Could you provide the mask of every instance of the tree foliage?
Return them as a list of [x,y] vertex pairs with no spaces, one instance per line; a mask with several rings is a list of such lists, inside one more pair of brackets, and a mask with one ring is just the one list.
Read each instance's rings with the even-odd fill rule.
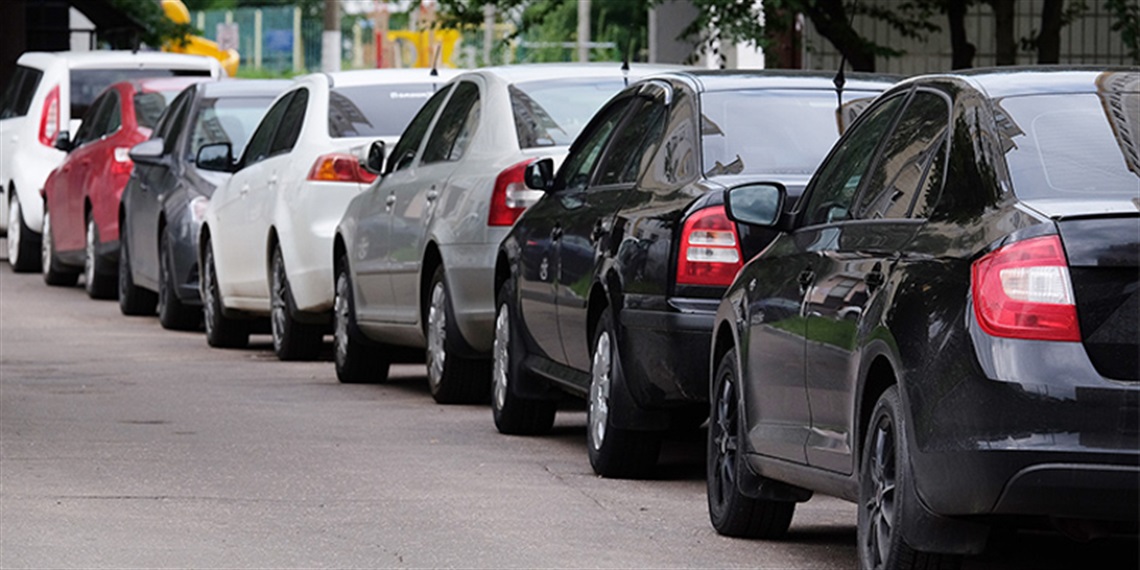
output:
[[122,48],[136,48],[140,43],[156,47],[161,46],[170,41],[179,41],[187,35],[196,32],[192,26],[184,24],[176,24],[167,18],[160,4],[155,0],[109,0],[110,4],[122,13],[127,15],[140,24],[142,30],[138,35],[132,34],[126,35],[112,32],[108,37],[103,38],[115,47]]

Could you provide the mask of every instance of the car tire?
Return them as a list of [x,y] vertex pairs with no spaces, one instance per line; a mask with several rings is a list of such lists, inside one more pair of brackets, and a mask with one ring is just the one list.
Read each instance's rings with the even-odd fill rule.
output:
[[85,289],[89,297],[93,299],[116,299],[118,289],[117,266],[111,267],[109,263],[96,252],[96,247],[101,243],[96,225],[92,214],[88,213],[86,218],[85,235],[85,250],[84,267]]
[[133,280],[128,234],[124,224],[120,225],[120,245],[118,279],[118,298],[121,314],[128,316],[154,316],[158,299],[155,293],[137,286]]
[[210,346],[218,348],[241,348],[248,345],[250,332],[250,322],[246,320],[241,320],[229,318],[224,315],[224,310],[217,279],[215,264],[211,244],[207,243],[204,247],[204,259],[200,287],[200,292],[203,302],[203,316],[207,341]]
[[661,444],[662,434],[658,431],[636,430],[619,427],[620,422],[615,422],[615,418],[630,413],[615,396],[618,390],[624,390],[616,332],[615,322],[611,311],[607,308],[603,311],[594,335],[591,368],[591,381],[588,398],[587,415],[587,450],[591,465],[596,474],[609,478],[647,478],[655,467]]
[[74,286],[78,283],[79,272],[66,268],[59,262],[54,250],[54,243],[51,232],[51,218],[49,212],[45,210],[43,221],[44,232],[41,238],[41,259],[40,266],[42,270],[43,281],[50,286]]
[[862,567],[886,570],[920,569],[953,570],[960,566],[961,556],[917,551],[907,545],[900,530],[908,527],[915,515],[907,510],[907,503],[903,499],[905,493],[910,493],[914,483],[905,436],[906,423],[897,386],[891,386],[880,396],[873,410],[864,443],[860,466],[860,490],[858,504],[857,549]]
[[427,306],[425,312],[426,361],[430,391],[436,402],[442,404],[469,404],[485,402],[488,397],[490,385],[489,361],[464,358],[458,355],[456,348],[461,340],[445,279],[444,267],[438,266],[428,288]]
[[12,195],[9,211],[7,238],[8,250],[8,261],[14,272],[33,272],[41,270],[41,238],[27,226],[23,218],[21,205],[14,188],[10,190]]
[[742,464],[744,449],[742,435],[745,428],[740,412],[740,380],[737,372],[735,351],[730,351],[721,358],[716,370],[709,418],[706,471],[707,483],[706,487],[710,520],[718,534],[731,537],[776,539],[785,535],[790,525],[796,506],[796,502],[767,500],[746,496],[741,492],[739,475],[746,466]]
[[500,433],[515,435],[535,435],[548,433],[553,425],[557,409],[557,400],[526,398],[516,393],[515,387],[524,373],[522,363],[525,358],[525,348],[521,332],[521,322],[515,315],[513,282],[508,281],[501,288],[497,296],[497,307],[492,355],[491,406],[495,425]]
[[352,283],[347,257],[342,254],[337,265],[334,298],[334,361],[336,373],[339,382],[347,384],[366,383],[381,383],[387,381],[390,364],[383,346],[366,338],[356,325]]
[[281,250],[279,245],[274,248],[270,272],[270,320],[274,351],[280,360],[285,361],[314,360],[319,353],[322,345],[323,329],[318,325],[301,323],[292,316],[296,311]]
[[190,331],[199,329],[202,322],[202,312],[200,308],[182,303],[177,294],[177,286],[173,269],[173,250],[165,228],[160,232],[158,245],[159,261],[159,289],[157,297],[157,307],[159,320],[162,327],[169,330]]

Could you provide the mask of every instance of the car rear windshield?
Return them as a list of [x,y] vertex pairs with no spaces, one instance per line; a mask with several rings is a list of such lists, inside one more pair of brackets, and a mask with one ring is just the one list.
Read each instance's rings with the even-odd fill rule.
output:
[[275,97],[264,97],[235,97],[203,99],[199,104],[189,145],[187,149],[187,160],[194,160],[201,146],[217,143],[231,143],[234,156],[240,156],[249,138]]
[[143,92],[137,93],[133,96],[133,100],[136,122],[138,126],[153,129],[162,113],[177,94],[177,92],[171,91],[161,91],[157,92]]
[[25,116],[28,111],[36,90],[43,75],[43,71],[25,66],[18,66],[14,75],[4,90],[3,96],[0,100],[0,119]]
[[701,96],[703,165],[706,176],[759,172],[775,174],[812,174],[841,134],[841,126],[849,122],[877,93],[845,90],[843,110],[837,109],[837,94],[830,90],[791,90],[760,89],[752,90],[706,92]]
[[90,105],[101,92],[112,84],[120,81],[156,77],[191,76],[210,76],[209,69],[193,70],[147,69],[130,68],[126,69],[75,69],[70,72],[70,115],[73,120],[83,117]]
[[329,135],[334,138],[355,137],[399,137],[418,110],[434,92],[436,86],[430,83],[417,84],[345,86],[333,88],[330,93],[328,123]]
[[522,82],[510,86],[509,90],[519,143],[521,149],[567,145],[573,141],[601,106],[622,88],[624,84],[620,78],[568,78],[562,79]]
[[1090,199],[1140,196],[1140,141],[1135,137],[1140,131],[1136,113],[1140,107],[1140,92],[1109,92],[1098,94],[1057,94],[1008,97],[994,102],[998,118],[999,135],[1006,150],[1006,158],[1016,195],[1023,200],[1050,198]]

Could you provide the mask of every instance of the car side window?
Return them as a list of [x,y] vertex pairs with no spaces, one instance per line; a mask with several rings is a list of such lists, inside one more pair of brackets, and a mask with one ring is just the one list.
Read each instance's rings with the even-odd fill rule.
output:
[[23,66],[18,66],[16,72],[13,76],[11,81],[5,88],[2,99],[0,99],[0,119],[25,116],[28,112],[30,105],[43,74],[41,70]]
[[949,103],[935,92],[918,91],[903,111],[891,135],[887,138],[880,158],[867,177],[867,181],[855,202],[852,216],[859,219],[906,218],[910,216],[916,200],[929,191],[931,185],[924,183],[928,172],[940,152],[944,155],[944,143],[948,131]]
[[433,95],[424,105],[409,124],[389,155],[387,169],[391,172],[403,169],[411,165],[435,114],[451,90],[450,86],[445,86]]
[[575,191],[584,189],[590,183],[590,175],[617,126],[630,104],[630,98],[624,98],[611,104],[597,115],[588,129],[575,143],[561,169],[554,187],[564,190]]
[[[191,106],[192,98],[192,91],[186,91],[175,100],[171,107],[169,112],[165,114],[165,123],[160,131],[164,141],[164,153],[172,153],[177,146],[177,142],[181,135],[185,127],[186,117]],[[188,157],[192,160],[196,157]]]
[[857,191],[883,137],[887,133],[906,96],[900,94],[892,97],[865,113],[857,127],[851,130],[820,168],[810,190],[805,195],[807,202],[804,208],[802,225],[808,226],[851,219],[851,206]]
[[73,144],[77,147],[89,141],[99,137],[100,122],[105,122],[105,116],[109,111],[107,107],[108,96],[106,94],[93,102],[84,116],[80,126],[73,138]]
[[422,163],[427,164],[445,161],[456,161],[461,158],[477,127],[481,111],[479,88],[473,82],[463,81],[456,86],[453,94],[440,114],[423,154]]
[[270,144],[277,127],[280,123],[294,94],[289,93],[277,101],[267,112],[250,138],[242,157],[241,166],[245,167],[261,161],[269,155]]
[[106,120],[99,125],[99,132],[98,137],[102,137],[110,135],[114,133],[120,129],[122,125],[122,105],[121,96],[118,91],[110,91],[108,94],[109,98],[106,104],[109,106],[107,111]]
[[270,156],[291,151],[298,139],[303,126],[309,95],[308,89],[302,88],[296,90],[281,119],[281,126],[275,135],[269,151]]
[[635,182],[642,167],[643,159],[650,147],[659,142],[663,132],[666,112],[666,107],[661,99],[636,98],[632,104],[633,108],[628,119],[614,136],[614,141],[609,152],[601,164],[596,184],[601,185]]

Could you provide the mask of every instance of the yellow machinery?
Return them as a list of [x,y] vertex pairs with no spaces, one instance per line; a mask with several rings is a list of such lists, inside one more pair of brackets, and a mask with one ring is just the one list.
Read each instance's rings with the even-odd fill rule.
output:
[[[184,38],[184,43],[172,42],[164,46],[163,50],[168,52],[207,56],[218,60],[228,75],[232,77],[236,75],[240,60],[240,54],[234,49],[222,50],[217,43],[208,39],[198,36],[189,35]],[[190,13],[181,0],[162,0],[162,6],[168,18],[178,24],[190,24]]]

